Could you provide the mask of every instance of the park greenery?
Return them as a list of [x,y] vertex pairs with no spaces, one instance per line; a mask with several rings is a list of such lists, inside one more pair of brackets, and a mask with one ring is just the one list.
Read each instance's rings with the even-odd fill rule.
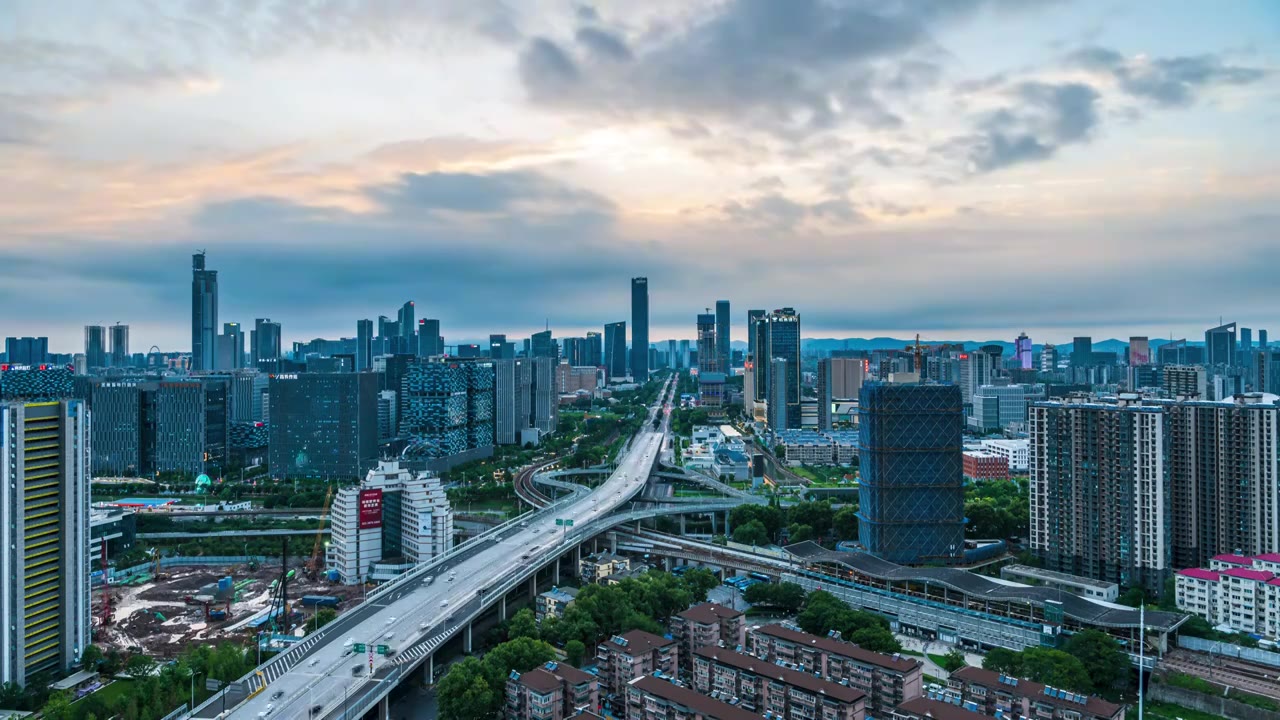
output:
[[1132,686],[1134,678],[1127,654],[1114,638],[1098,630],[1086,630],[1072,635],[1061,649],[1031,647],[1018,652],[1002,648],[993,649],[985,655],[983,668],[1080,693],[1115,697]]
[[797,612],[804,604],[806,595],[802,587],[794,583],[783,582],[781,583],[759,583],[748,586],[743,594],[743,598],[754,606],[773,608],[788,614]]
[[768,545],[782,542],[785,529],[785,542],[794,543],[809,540],[830,544],[842,540],[857,539],[857,503],[845,504],[838,509],[828,500],[799,502],[785,507],[775,501],[767,505],[741,505],[731,510],[730,519],[733,530],[731,538],[734,542],[752,545]]
[[1030,514],[1029,507],[1029,481],[1025,478],[1016,478],[1012,480],[969,481],[965,487],[965,515],[967,519],[966,533],[967,537],[987,539],[1027,538]]
[[469,657],[451,666],[437,688],[440,717],[444,720],[484,720],[500,717],[505,695],[506,681],[512,672],[524,673],[556,658],[555,649],[546,642],[528,637],[516,637],[491,649],[481,658]]

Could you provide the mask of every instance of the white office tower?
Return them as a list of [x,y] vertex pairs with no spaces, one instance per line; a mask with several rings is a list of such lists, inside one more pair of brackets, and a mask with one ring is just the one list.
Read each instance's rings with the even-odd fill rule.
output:
[[0,404],[0,561],[0,682],[26,683],[40,673],[60,674],[76,664],[90,640],[90,568],[89,473],[90,437],[88,409],[78,400]]
[[327,553],[327,567],[337,570],[343,584],[356,584],[364,580],[385,580],[419,563],[427,561],[452,549],[454,533],[453,512],[439,478],[427,472],[416,473],[401,466],[398,461],[381,461],[377,467],[371,470],[358,488],[344,488],[336,493],[331,512],[331,538]]

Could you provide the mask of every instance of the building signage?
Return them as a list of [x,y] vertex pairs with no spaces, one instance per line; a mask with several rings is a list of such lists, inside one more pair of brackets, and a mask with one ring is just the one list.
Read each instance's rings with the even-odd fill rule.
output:
[[377,489],[360,490],[359,497],[359,529],[380,528],[382,517],[382,489]]

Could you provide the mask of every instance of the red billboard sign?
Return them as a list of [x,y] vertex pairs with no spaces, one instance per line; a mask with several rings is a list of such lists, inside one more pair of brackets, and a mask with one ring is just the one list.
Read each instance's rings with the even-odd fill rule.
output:
[[359,497],[359,529],[377,528],[381,526],[382,514],[382,490],[378,489],[360,490]]

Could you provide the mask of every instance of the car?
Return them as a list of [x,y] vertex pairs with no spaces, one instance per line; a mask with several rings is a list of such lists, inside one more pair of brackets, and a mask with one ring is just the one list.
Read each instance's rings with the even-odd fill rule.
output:
[[452,614],[451,614],[446,617],[445,622],[447,623],[451,622],[455,619],[456,615]]
[[315,716],[321,713],[323,709],[323,705],[317,704],[311,707],[309,712],[311,716]]
[[393,615],[392,617],[390,617],[386,620],[385,625],[389,626],[393,624],[396,619]]
[[280,699],[284,694],[284,690],[276,690],[269,698],[273,701]]
[[451,582],[454,580],[454,576],[450,575],[446,580],[446,582]]
[[448,601],[446,600],[442,600],[440,604],[440,607],[447,607],[448,603]]
[[308,665],[311,667],[315,667],[319,663],[319,659],[315,658],[310,661]]
[[383,637],[384,640],[390,640],[394,638],[395,633],[393,632],[387,632]]
[[364,671],[365,667],[363,663],[358,663],[353,665],[351,669],[353,676],[357,676],[361,675]]
[[425,579],[425,584],[430,584],[434,581],[434,576],[427,576]]

